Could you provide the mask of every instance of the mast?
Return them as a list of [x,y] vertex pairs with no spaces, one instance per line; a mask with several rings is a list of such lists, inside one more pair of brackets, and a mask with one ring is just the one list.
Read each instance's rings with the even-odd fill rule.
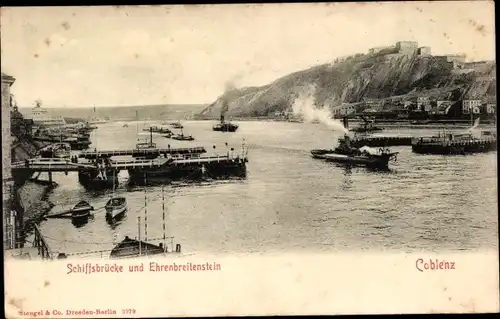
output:
[[153,146],[153,130],[151,126],[150,129],[150,145]]
[[[147,195],[146,178],[146,173],[144,173],[144,187],[145,209],[144,216],[145,238],[145,242],[147,242]],[[146,252],[147,255],[147,250]],[[146,248],[147,249],[147,245]]]
[[140,220],[141,220],[140,216],[138,216],[138,234],[139,250],[139,256],[143,255],[142,254],[142,250],[141,237],[141,224]]
[[164,199],[165,201],[164,194],[164,187],[162,184],[162,205],[163,229],[163,244],[164,254],[166,251],[166,234],[165,217],[165,204]]

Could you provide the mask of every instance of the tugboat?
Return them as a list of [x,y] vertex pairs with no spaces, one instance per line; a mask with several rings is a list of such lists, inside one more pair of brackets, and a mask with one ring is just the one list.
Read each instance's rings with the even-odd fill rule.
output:
[[183,131],[181,128],[181,133],[176,135],[172,135],[169,137],[175,140],[188,141],[193,141],[194,139],[195,138],[190,135],[184,135]]
[[234,132],[238,129],[238,125],[234,124],[230,122],[225,122],[224,117],[224,115],[221,115],[220,119],[220,123],[217,124],[213,126],[213,131],[230,132]]
[[171,130],[165,127],[159,126],[148,126],[150,127],[146,127],[142,130],[144,131],[156,133],[163,134],[171,134],[172,132]]
[[75,205],[71,211],[71,217],[73,222],[76,223],[83,223],[87,221],[91,213],[90,212],[94,210],[93,206],[91,206],[88,202],[84,201],[80,201]]
[[387,169],[390,160],[396,160],[397,152],[392,152],[388,149],[381,148],[378,150],[365,146],[364,146],[359,149],[351,146],[349,135],[345,134],[344,137],[339,139],[339,145],[334,150],[316,149],[311,151],[312,157],[318,159],[322,159],[328,161],[357,165],[362,165],[373,168],[378,168]]
[[180,124],[179,120],[178,122],[174,122],[170,123],[170,127],[171,126],[174,128],[178,129],[182,129],[184,127]]

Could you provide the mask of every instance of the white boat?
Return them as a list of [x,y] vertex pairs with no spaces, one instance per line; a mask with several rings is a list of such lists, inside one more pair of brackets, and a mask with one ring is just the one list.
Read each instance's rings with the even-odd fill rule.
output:
[[54,116],[49,114],[48,110],[41,107],[41,101],[36,101],[36,106],[31,109],[31,114],[27,114],[25,118],[30,118],[33,120],[33,124],[36,126],[50,127],[59,126],[59,127],[67,125],[67,124],[62,116]]
[[106,217],[109,218],[115,218],[123,214],[124,214],[127,209],[127,202],[125,197],[121,196],[114,196],[110,199],[109,199],[105,206],[106,213]]
[[113,195],[108,201],[105,206],[106,214],[106,218],[109,219],[113,219],[124,214],[127,209],[127,202],[125,197],[123,196],[119,196],[115,195],[115,174],[113,174]]
[[109,122],[106,120],[101,119],[97,116],[96,112],[96,108],[94,107],[93,111],[93,115],[91,119],[89,119],[88,124],[103,124]]

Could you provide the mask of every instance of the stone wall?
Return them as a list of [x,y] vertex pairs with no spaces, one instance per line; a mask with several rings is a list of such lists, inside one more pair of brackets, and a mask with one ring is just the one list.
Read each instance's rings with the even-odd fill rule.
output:
[[2,203],[3,209],[3,233],[4,249],[15,248],[17,240],[13,221],[11,217],[11,209],[13,186],[11,167],[11,125],[10,121],[11,101],[11,96],[10,89],[15,80],[12,76],[1,73],[1,112],[2,140],[2,163],[3,199]]

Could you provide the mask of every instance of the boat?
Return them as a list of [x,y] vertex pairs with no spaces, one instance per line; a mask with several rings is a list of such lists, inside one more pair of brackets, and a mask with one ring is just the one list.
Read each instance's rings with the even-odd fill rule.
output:
[[477,153],[483,153],[497,150],[497,139],[496,132],[492,131],[485,131],[477,130],[479,123],[479,117],[469,130],[460,134],[447,133],[445,129],[436,136],[413,138],[411,144],[413,153],[424,154],[447,155],[461,155]]
[[106,216],[107,219],[112,219],[117,217],[121,217],[125,212],[127,209],[127,202],[125,197],[123,196],[117,196],[115,193],[116,179],[116,175],[114,172],[113,179],[113,194],[112,196],[108,201],[105,206]]
[[213,126],[213,131],[230,132],[234,132],[238,129],[238,125],[234,124],[230,122],[225,122],[224,120],[224,116],[221,116],[221,122]]
[[131,258],[138,257],[142,255],[157,255],[165,253],[161,243],[158,245],[156,245],[130,238],[127,235],[124,239],[113,248],[110,254],[110,259],[116,259]]
[[48,110],[41,107],[42,102],[39,100],[35,101],[36,106],[31,109],[31,116],[27,115],[26,118],[28,119],[32,118],[34,126],[43,127],[59,127],[63,126],[67,124],[62,116],[54,116],[49,114]]
[[127,208],[127,202],[125,197],[121,196],[117,196],[113,195],[113,197],[109,199],[105,206],[106,213],[106,217],[110,219],[112,219],[120,216],[126,212]]
[[56,143],[49,145],[39,150],[39,153],[42,158],[69,158],[71,155],[71,148],[70,144],[66,143]]
[[172,132],[169,128],[160,126],[150,126],[143,128],[143,131],[151,132],[155,133],[166,134],[172,133]]
[[184,134],[181,128],[181,133],[179,134],[173,135],[169,138],[175,139],[173,140],[189,141],[193,141],[194,139],[194,137],[190,135],[184,135]]
[[103,124],[108,123],[108,120],[105,119],[103,120],[98,117],[96,112],[96,108],[94,106],[93,110],[93,114],[92,118],[89,119],[88,124],[95,124],[93,125],[99,124]]
[[225,114],[228,110],[228,105],[226,101],[223,101],[223,104],[221,108],[220,123],[217,124],[213,126],[213,131],[230,132],[234,132],[238,129],[238,125],[229,122],[225,122]]
[[388,168],[389,162],[391,160],[396,160],[398,152],[392,152],[387,148],[381,148],[377,149],[366,146],[359,148],[352,147],[351,145],[349,136],[346,134],[344,137],[339,139],[339,144],[334,150],[322,149],[316,149],[311,151],[312,158],[321,159],[328,161],[356,165],[361,165],[373,168]]
[[177,129],[181,129],[184,127],[179,123],[181,122],[174,122],[170,123],[170,127],[171,125],[172,127]]
[[82,221],[88,219],[91,213],[94,209],[88,202],[84,201],[80,201],[72,208],[71,213],[71,218],[75,221]]

